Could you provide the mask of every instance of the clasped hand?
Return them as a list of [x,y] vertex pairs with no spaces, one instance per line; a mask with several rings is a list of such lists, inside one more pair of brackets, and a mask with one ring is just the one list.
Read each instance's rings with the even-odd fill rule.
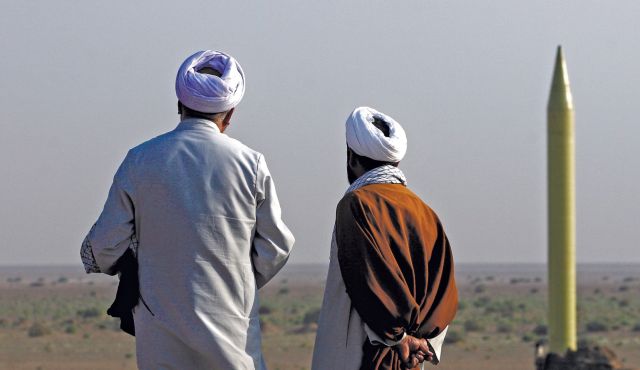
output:
[[402,341],[394,347],[399,355],[404,368],[409,369],[413,369],[425,360],[431,362],[433,359],[434,354],[430,351],[428,343],[426,339],[417,338],[409,335],[406,335]]

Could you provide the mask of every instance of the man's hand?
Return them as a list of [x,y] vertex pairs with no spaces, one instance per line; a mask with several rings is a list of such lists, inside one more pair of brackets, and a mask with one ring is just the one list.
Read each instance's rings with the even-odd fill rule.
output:
[[393,347],[398,351],[403,366],[408,369],[413,369],[421,363],[426,360],[430,362],[433,358],[433,353],[429,350],[429,346],[427,340],[418,338],[408,335],[406,335],[402,342]]

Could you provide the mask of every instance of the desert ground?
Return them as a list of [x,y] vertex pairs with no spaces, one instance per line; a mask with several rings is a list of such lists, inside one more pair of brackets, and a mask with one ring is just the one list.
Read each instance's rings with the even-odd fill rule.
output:
[[[117,281],[115,277],[84,274],[79,267],[0,267],[0,369],[63,370],[136,369],[134,339],[118,330],[118,321],[107,316],[105,312],[114,297]],[[543,265],[462,265],[457,266],[456,276],[460,291],[460,305],[458,314],[450,329],[439,369],[478,369],[507,370],[534,369],[534,343],[546,339],[546,273]],[[293,370],[309,369],[319,308],[321,304],[326,265],[290,265],[261,291],[261,314],[264,353],[270,370]],[[626,367],[640,367],[640,265],[580,265],[578,271],[578,303],[579,335],[581,342],[606,346],[613,349]]]

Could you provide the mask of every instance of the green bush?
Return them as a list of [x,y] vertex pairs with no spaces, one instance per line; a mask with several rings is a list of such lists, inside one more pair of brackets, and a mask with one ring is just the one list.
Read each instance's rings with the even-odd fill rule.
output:
[[487,305],[490,301],[489,297],[483,296],[474,301],[473,305],[476,307],[483,307]]
[[485,313],[489,314],[495,313],[503,317],[513,317],[516,307],[513,302],[509,300],[503,301],[497,301],[485,307]]

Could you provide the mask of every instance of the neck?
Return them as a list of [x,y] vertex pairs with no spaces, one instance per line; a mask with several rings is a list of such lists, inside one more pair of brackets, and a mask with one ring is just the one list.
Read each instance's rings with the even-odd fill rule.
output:
[[180,117],[182,119],[180,120],[193,119],[201,119],[206,120],[211,122],[215,125],[217,126],[221,133],[224,132],[225,127],[223,127],[223,124],[211,118],[203,116],[191,115],[187,115],[189,114],[182,113]]

